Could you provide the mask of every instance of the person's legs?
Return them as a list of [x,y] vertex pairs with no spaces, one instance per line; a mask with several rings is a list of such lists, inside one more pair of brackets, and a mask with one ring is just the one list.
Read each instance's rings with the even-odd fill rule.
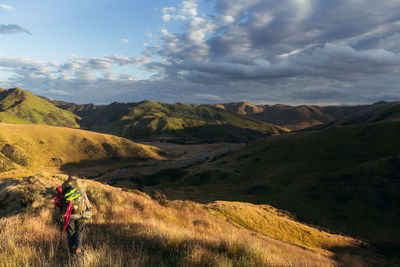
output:
[[66,230],[67,234],[68,242],[68,246],[71,253],[72,254],[74,254],[76,248],[75,245],[75,237],[76,232],[75,227],[76,229],[76,224],[74,220],[70,220],[69,224],[68,225]]
[[81,219],[76,221],[75,222],[75,231],[76,229],[74,236],[75,242],[74,247],[75,245],[75,249],[82,249],[82,241],[83,235],[85,228],[85,224],[83,219]]

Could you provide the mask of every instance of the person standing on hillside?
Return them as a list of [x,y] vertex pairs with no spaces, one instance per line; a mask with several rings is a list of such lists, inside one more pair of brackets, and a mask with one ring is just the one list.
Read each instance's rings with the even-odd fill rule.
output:
[[70,175],[68,179],[59,187],[57,189],[59,195],[55,198],[57,206],[60,206],[63,216],[64,226],[63,231],[67,232],[69,250],[73,256],[80,256],[82,253],[82,240],[85,227],[85,220],[90,219],[92,206],[91,205],[85,191],[85,187],[81,180],[75,175]]

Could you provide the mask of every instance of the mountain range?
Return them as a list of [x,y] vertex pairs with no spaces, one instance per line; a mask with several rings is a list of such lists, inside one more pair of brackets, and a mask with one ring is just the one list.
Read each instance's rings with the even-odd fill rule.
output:
[[153,101],[143,101],[138,103],[114,103],[105,106],[83,105],[79,105],[56,102],[52,102],[58,106],[74,113],[82,118],[80,122],[81,127],[89,130],[115,134],[121,136],[132,139],[151,140],[157,139],[178,142],[247,142],[268,135],[276,134],[284,132],[280,127],[257,120],[242,117],[227,111],[220,111],[208,106],[200,105],[193,105],[180,103],[174,104],[169,104]]
[[322,106],[308,105],[292,106],[279,104],[275,105],[256,105],[246,102],[237,102],[235,103],[228,103],[212,105],[214,107],[221,110],[226,110],[245,117],[267,122],[281,127],[290,131],[299,130],[317,125],[321,125],[329,123],[345,117],[356,112],[363,110],[367,106]]
[[[396,120],[400,119],[400,101],[386,102],[382,101],[369,105],[345,106],[326,106],[308,105],[292,106],[279,104],[273,105],[257,105],[246,102],[241,102],[214,104],[197,105],[177,104],[173,105],[152,101],[145,101],[138,103],[115,103],[108,105],[98,105],[88,104],[80,105],[59,101],[50,101],[55,105],[60,108],[71,112],[82,117],[81,126],[87,129],[91,129],[102,128],[93,124],[97,117],[108,116],[110,121],[113,116],[118,118],[122,117],[126,118],[127,114],[130,119],[137,120],[139,116],[154,116],[161,115],[164,117],[179,117],[191,116],[184,113],[179,114],[173,111],[179,109],[178,105],[184,105],[192,107],[196,109],[208,109],[210,107],[222,114],[230,113],[249,120],[267,123],[278,128],[273,130],[272,133],[280,133],[301,130],[315,127],[322,128],[336,126],[358,125],[389,120]],[[163,107],[163,111],[157,115],[157,109],[156,104]],[[140,111],[132,111],[136,109],[140,109]],[[224,121],[231,123],[228,119]],[[257,129],[255,126],[251,129]]]
[[248,142],[267,136],[316,127],[321,128],[336,126],[342,126],[400,119],[400,102],[379,102],[371,105],[349,106],[326,106],[304,105],[299,106],[277,105],[256,105],[246,102],[229,103],[212,105],[197,105],[180,103],[170,104],[153,101],[144,101],[137,103],[113,103],[108,105],[78,104],[58,101],[36,96],[29,92],[18,88],[0,90],[0,122],[11,123],[28,123],[80,128],[87,130],[112,134],[133,140],[152,141],[157,140],[182,143]]

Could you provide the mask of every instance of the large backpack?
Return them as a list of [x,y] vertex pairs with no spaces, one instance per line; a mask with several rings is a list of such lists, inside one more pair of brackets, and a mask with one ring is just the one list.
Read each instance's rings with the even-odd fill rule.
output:
[[69,187],[65,193],[63,198],[65,203],[65,206],[68,206],[70,202],[72,206],[71,219],[80,219],[85,211],[87,206],[84,199],[83,195],[78,189],[74,187]]

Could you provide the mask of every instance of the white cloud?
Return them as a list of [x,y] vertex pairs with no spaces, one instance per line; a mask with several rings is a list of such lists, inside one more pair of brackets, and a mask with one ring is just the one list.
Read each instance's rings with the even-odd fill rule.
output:
[[186,38],[191,42],[197,44],[203,43],[204,42],[207,35],[207,34],[212,33],[216,26],[215,24],[203,18],[197,17],[195,17],[192,21],[188,23],[188,25],[186,29]]
[[226,16],[221,16],[222,25],[223,24],[228,23],[232,23],[236,20],[235,19],[234,17],[229,15],[224,15]]
[[71,94],[63,90],[59,90],[51,89],[47,91],[49,94],[56,95],[62,95],[67,96],[71,95]]
[[127,44],[131,41],[127,40],[129,39],[124,38],[120,39],[120,43],[125,44]]
[[0,8],[7,10],[14,10],[14,8],[12,6],[0,3]]
[[302,51],[301,49],[297,49],[292,51],[291,52],[278,55],[277,56],[278,59],[285,59],[290,56],[293,55],[297,54]]
[[220,101],[223,99],[217,95],[211,94],[195,94],[193,95],[195,99],[202,101],[208,101],[206,102],[213,101]]
[[188,1],[183,1],[180,5],[178,10],[176,7],[167,7],[162,9],[162,18],[164,22],[168,22],[171,20],[176,20],[174,21],[182,20],[182,21],[186,20],[191,17],[196,17],[198,13],[197,11],[198,3],[197,5],[197,0],[186,0]]
[[162,11],[163,13],[174,12],[176,11],[176,8],[174,7],[165,7],[167,8],[163,8]]
[[171,15],[169,14],[163,14],[162,17],[163,21],[167,22],[171,19]]
[[179,11],[183,14],[185,14],[195,17],[193,16],[197,16],[197,6],[198,8],[197,0],[189,0],[187,1],[183,1],[181,5],[181,10]]

